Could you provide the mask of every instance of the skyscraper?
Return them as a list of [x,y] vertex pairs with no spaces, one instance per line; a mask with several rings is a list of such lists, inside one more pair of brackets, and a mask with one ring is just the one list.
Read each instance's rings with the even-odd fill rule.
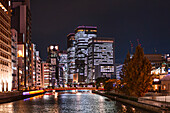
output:
[[67,74],[68,72],[68,79],[67,83],[70,84],[74,83],[75,81],[75,83],[78,82],[76,79],[73,80],[73,78],[78,78],[77,77],[75,73],[76,68],[75,65],[75,45],[76,41],[75,38],[75,34],[73,33],[71,33],[67,35],[67,58],[68,70]]
[[1,0],[0,3],[0,27],[1,25],[0,30],[0,92],[3,91],[11,91],[12,87],[12,75],[11,58],[11,4],[10,0],[3,0],[3,1]]
[[87,51],[88,45],[88,40],[92,38],[93,37],[97,37],[97,27],[91,26],[80,26],[76,28],[75,33],[75,38],[76,42],[75,47],[75,57],[76,69],[76,73],[78,77],[78,82],[85,83],[83,82],[87,82],[87,59],[88,49]]
[[[24,73],[23,73],[25,77],[23,77],[24,79],[24,85],[27,89],[27,87],[32,87],[33,83],[32,82],[32,78],[33,74],[32,67],[33,67],[31,53],[32,48],[31,43],[31,18],[30,5],[30,1],[28,0],[12,0],[12,11],[13,9],[12,16],[12,28],[16,29],[19,32],[17,33],[23,35],[19,37],[18,38],[18,39],[20,46],[18,49],[18,53],[19,51],[23,51],[23,60],[25,65],[23,66],[24,68]],[[17,59],[19,60],[21,59]],[[18,61],[20,62],[22,61]]]
[[58,67],[59,69],[59,50],[58,45],[51,45],[47,48],[48,54],[47,62],[49,63],[50,69],[50,86],[54,86],[53,87],[57,86],[57,83],[59,86],[59,74],[58,69],[59,71]]
[[67,75],[68,77],[67,72],[68,68],[67,63],[67,51],[60,51],[59,54],[59,82],[60,86],[63,86],[64,87],[67,81],[67,77],[68,79]]
[[115,60],[114,43],[115,43],[113,39],[113,38],[98,37],[94,37],[90,39],[89,38],[88,45],[88,71],[87,69],[88,76],[87,78],[88,82],[95,82],[95,78],[96,79],[99,77],[105,77],[112,78],[116,75],[115,70]]

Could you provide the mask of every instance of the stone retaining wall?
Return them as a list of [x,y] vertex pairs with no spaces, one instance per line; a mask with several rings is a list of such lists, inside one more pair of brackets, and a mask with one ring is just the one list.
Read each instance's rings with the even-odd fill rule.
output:
[[93,91],[93,93],[95,93],[109,98],[114,100],[119,101],[124,103],[129,104],[133,106],[137,107],[151,111],[159,113],[162,113],[162,111],[165,111],[165,113],[170,113],[170,111],[169,111],[166,109],[165,109],[158,107],[150,105],[144,104],[137,102],[125,99],[119,98],[115,96],[108,95],[104,93],[101,93],[97,91]]
[[42,94],[43,93],[39,93],[30,95],[23,95],[23,92],[21,91],[18,91],[14,92],[10,92],[0,93],[0,104],[14,101],[20,100],[34,96]]

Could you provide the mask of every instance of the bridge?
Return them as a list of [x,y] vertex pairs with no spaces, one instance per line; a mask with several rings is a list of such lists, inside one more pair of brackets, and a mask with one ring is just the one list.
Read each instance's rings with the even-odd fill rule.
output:
[[55,90],[59,91],[70,90],[104,90],[104,88],[100,88],[96,89],[95,87],[67,87],[63,88],[59,88],[49,89],[45,89],[45,91],[50,91]]

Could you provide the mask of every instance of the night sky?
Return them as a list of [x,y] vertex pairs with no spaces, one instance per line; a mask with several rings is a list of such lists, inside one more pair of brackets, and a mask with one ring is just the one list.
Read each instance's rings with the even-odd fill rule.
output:
[[130,42],[131,40],[134,46],[134,51],[137,44],[137,40],[138,38],[143,48],[145,53],[149,54],[155,53],[155,49],[158,53],[164,54],[165,53],[170,53],[170,0],[31,0],[32,24],[32,42],[36,44],[39,51],[42,59],[46,61],[47,55],[47,47],[51,44],[59,44],[59,50],[66,50],[67,46],[67,34],[72,33],[76,27],[80,25],[98,26],[98,37],[114,37],[116,41],[116,62],[119,63],[123,62],[128,50],[130,51]]

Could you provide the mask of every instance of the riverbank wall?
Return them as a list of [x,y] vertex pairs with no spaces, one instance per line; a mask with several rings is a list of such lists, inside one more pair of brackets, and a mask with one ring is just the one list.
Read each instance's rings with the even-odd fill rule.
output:
[[25,92],[23,91],[16,91],[14,92],[4,92],[0,93],[0,104],[5,103],[11,102],[15,101],[20,100],[31,97],[42,94],[46,91],[37,92],[29,94],[31,93],[29,93],[30,91]]
[[134,100],[134,101],[127,99],[122,98],[121,99],[122,95],[118,96],[114,96],[119,94],[103,93],[102,91],[102,93],[98,91],[92,91],[93,93],[98,94],[102,96],[108,97],[109,98],[113,100],[119,101],[126,104],[132,105],[132,106],[144,109],[150,111],[157,113],[162,113],[162,112],[166,113],[170,113],[170,111],[167,110],[169,109],[164,108],[151,105],[147,104],[144,104],[136,101],[135,97]]

